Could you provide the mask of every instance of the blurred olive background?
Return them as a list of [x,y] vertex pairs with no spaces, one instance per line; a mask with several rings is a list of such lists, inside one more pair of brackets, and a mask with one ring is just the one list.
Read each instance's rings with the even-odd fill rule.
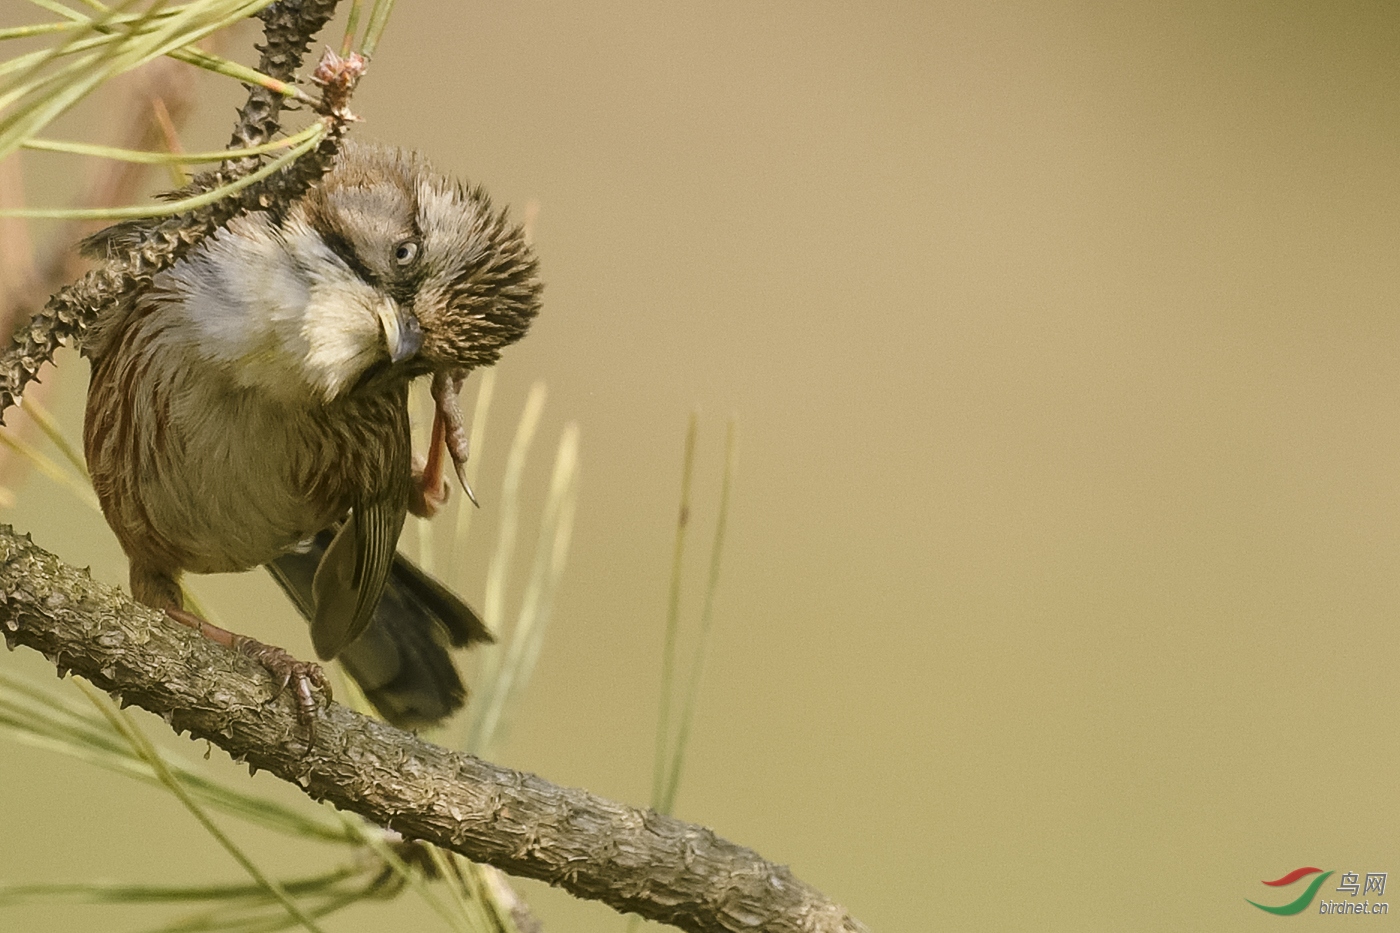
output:
[[[637,805],[648,800],[667,582],[686,415],[698,405],[701,429],[686,624],[695,625],[728,414],[739,418],[740,457],[712,647],[677,812],[786,864],[878,930],[1265,929],[1282,922],[1244,902],[1284,903],[1298,892],[1259,884],[1299,866],[1400,875],[1400,698],[1395,616],[1400,599],[1400,281],[1395,262],[1400,235],[1400,8],[1382,3],[1295,4],[427,2],[404,0],[356,100],[362,134],[417,149],[521,211],[531,200],[547,288],[545,314],[500,366],[467,596],[478,600],[509,428],[535,379],[551,392],[530,483],[543,486],[552,439],[567,420],[581,424],[583,476],[572,558],[537,675],[502,760]],[[239,879],[239,872],[166,795],[39,751],[1,745],[0,878]],[[9,519],[64,556],[117,583],[125,567],[106,528],[41,477],[30,479]],[[204,584],[224,618],[311,656],[304,632],[261,574]],[[525,882],[548,931],[620,931],[625,922],[607,909]],[[0,916],[9,929],[140,928],[151,916],[26,907]],[[439,929],[438,918],[411,897],[332,920],[331,930]],[[219,88],[186,134],[192,147],[222,145],[239,93]],[[316,867],[320,857],[235,826],[235,834],[284,875]],[[54,404],[77,432],[86,365],[68,358]],[[34,197],[63,194],[62,162],[29,159]],[[20,651],[2,662],[47,677],[44,660]],[[210,771],[240,779],[217,750]]]

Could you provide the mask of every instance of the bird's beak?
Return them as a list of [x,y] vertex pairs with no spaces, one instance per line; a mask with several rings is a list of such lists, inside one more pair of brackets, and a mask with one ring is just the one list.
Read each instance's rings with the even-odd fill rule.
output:
[[394,301],[387,299],[382,302],[377,311],[386,342],[386,346],[392,363],[398,363],[415,355],[422,347],[422,331],[416,316],[410,311],[402,308]]

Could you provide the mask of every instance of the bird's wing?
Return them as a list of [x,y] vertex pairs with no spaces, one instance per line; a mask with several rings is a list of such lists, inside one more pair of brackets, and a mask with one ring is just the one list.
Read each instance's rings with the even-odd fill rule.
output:
[[316,606],[311,628],[313,643],[319,657],[327,661],[361,634],[370,621],[383,592],[394,558],[397,542],[406,514],[404,504],[378,500],[357,505],[327,549],[313,581]]

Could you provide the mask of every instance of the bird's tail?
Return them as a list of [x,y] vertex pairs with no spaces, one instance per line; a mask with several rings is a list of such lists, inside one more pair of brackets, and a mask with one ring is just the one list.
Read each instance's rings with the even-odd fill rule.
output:
[[[403,728],[415,728],[433,724],[452,714],[464,704],[467,692],[448,649],[495,640],[477,614],[444,586],[398,552],[395,557],[385,592],[367,629],[337,656],[377,711],[390,723]],[[315,614],[312,584],[317,567],[334,534],[329,529],[318,534],[306,548],[286,553],[265,566],[308,622]]]

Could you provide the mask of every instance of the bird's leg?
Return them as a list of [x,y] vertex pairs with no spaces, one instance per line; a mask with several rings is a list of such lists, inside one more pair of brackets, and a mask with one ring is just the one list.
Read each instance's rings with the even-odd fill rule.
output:
[[465,464],[469,455],[469,435],[457,398],[465,376],[455,376],[445,372],[438,372],[433,375],[432,394],[435,404],[434,420],[426,460],[414,469],[414,491],[410,504],[410,511],[421,517],[432,517],[448,499],[448,487],[444,479],[443,455],[444,449],[453,462],[456,474],[466,494],[475,506],[479,504],[465,477]]
[[479,504],[466,478],[465,467],[470,451],[470,437],[458,400],[465,374],[450,374],[444,371],[434,373],[431,391],[435,402],[435,428],[439,422],[443,427],[443,441],[447,451],[453,462],[456,474],[466,494],[475,506]]
[[448,499],[449,489],[443,470],[443,458],[445,426],[440,415],[435,413],[426,459],[422,462],[415,458],[413,487],[409,507],[413,514],[423,518],[432,518]]
[[294,688],[299,720],[306,726],[308,733],[308,748],[315,738],[315,718],[318,708],[316,694],[318,690],[330,701],[332,694],[331,687],[319,665],[298,660],[285,650],[224,629],[183,608],[183,597],[173,575],[140,567],[134,561],[131,568],[131,585],[134,598],[146,605],[161,609],[174,621],[193,629],[204,637],[253,659],[268,671],[279,685],[272,698],[276,700],[289,685]]

